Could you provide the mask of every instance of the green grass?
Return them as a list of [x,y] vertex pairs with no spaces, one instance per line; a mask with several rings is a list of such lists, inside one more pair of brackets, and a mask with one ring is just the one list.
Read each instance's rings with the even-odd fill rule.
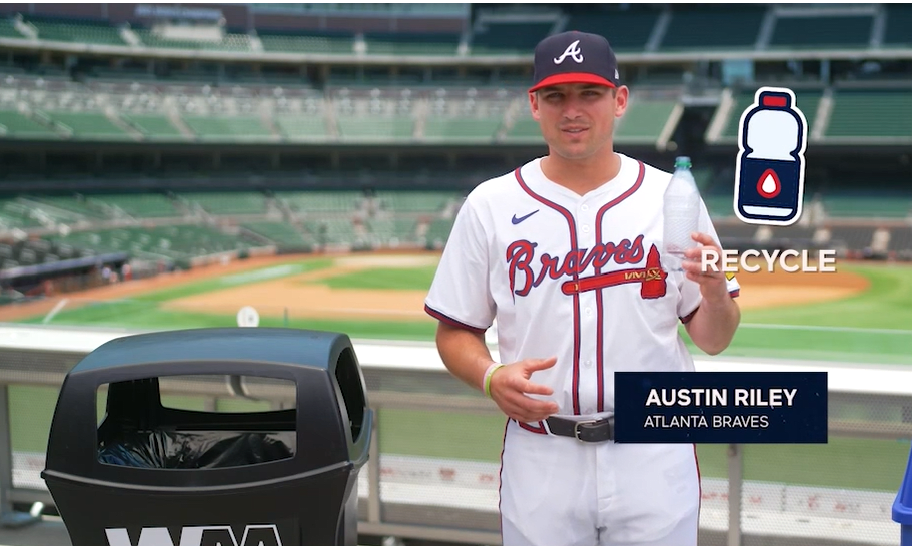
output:
[[[53,325],[93,326],[161,330],[232,327],[238,326],[236,316],[162,309],[154,302],[130,300],[119,300],[107,302],[96,302],[74,309],[61,311],[53,319]],[[289,308],[287,321],[281,308],[256,305],[260,316],[259,327],[291,328],[343,332],[354,338],[408,340],[417,341],[433,339],[436,326],[433,322],[404,322],[388,321],[384,322],[364,320],[356,321],[326,320],[294,317],[294,310]],[[40,324],[44,317],[36,316],[20,322],[28,324]]]
[[328,267],[333,264],[331,259],[312,259],[311,260],[290,262],[283,264],[278,264],[213,279],[198,281],[152,292],[136,297],[137,301],[154,302],[161,302],[198,295],[228,288],[284,278]]
[[352,272],[314,282],[326,285],[333,289],[401,290],[426,290],[430,287],[436,267],[432,267],[406,268],[382,268],[366,269]]

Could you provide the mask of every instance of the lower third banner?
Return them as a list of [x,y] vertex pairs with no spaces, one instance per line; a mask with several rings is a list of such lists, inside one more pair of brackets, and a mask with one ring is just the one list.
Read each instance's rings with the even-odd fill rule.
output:
[[620,443],[828,443],[827,373],[821,372],[615,372],[615,442]]

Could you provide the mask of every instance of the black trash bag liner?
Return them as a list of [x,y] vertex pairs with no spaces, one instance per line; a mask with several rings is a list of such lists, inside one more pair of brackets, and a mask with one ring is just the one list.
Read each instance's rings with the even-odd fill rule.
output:
[[233,431],[189,431],[155,430],[127,432],[103,443],[99,450],[99,461],[106,464],[153,469],[210,469],[252,465],[291,458],[295,453],[295,431],[261,432]]

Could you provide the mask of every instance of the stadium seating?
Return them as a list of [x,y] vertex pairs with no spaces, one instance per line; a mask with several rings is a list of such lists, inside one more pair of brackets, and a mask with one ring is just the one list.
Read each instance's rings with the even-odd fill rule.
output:
[[497,54],[507,54],[507,53],[528,55],[540,40],[549,34],[554,26],[554,22],[541,22],[518,19],[507,22],[488,22],[483,29],[475,33],[471,43],[471,52],[476,55]]
[[456,55],[461,36],[460,34],[428,33],[366,32],[364,36],[367,54],[408,55]]
[[883,139],[901,137],[912,143],[912,82],[905,89],[847,88],[837,89],[834,93],[834,102],[826,133],[826,139],[833,140]]
[[209,192],[205,193],[180,193],[177,198],[199,206],[209,213],[219,215],[244,215],[265,214],[267,210],[267,204],[265,196],[258,192]]
[[39,39],[46,40],[121,46],[126,45],[118,30],[105,21],[69,20],[58,20],[28,16],[25,23],[30,25],[34,28]]
[[908,29],[912,28],[912,7],[908,4],[890,4],[882,6],[887,12],[886,23],[883,38],[883,45],[888,48],[897,47],[912,47],[912,32]]
[[60,134],[50,127],[37,121],[31,117],[16,111],[10,111],[0,111],[0,136],[7,138],[31,138],[52,139],[59,138]]
[[171,200],[166,195],[147,193],[138,193],[134,194],[104,194],[90,195],[86,197],[87,202],[102,208],[108,212],[110,216],[117,217],[125,215],[136,218],[156,218],[180,216],[181,212],[176,208]]
[[696,49],[700,50],[715,49],[733,50],[738,49],[754,49],[766,10],[765,6],[757,5],[733,6],[714,6],[708,9],[694,8],[688,9],[678,4],[673,12],[670,23],[662,38],[660,46],[661,50],[675,50]]
[[157,141],[168,140],[186,140],[188,137],[175,127],[166,116],[159,114],[140,114],[122,113],[121,118],[131,126],[141,133],[146,140],[153,140]]
[[73,112],[55,111],[46,113],[52,121],[68,132],[72,132],[72,136],[81,139],[131,140],[130,134],[115,124],[102,113],[98,112]]
[[354,50],[354,35],[349,32],[329,32],[309,31],[306,36],[299,33],[283,33],[271,31],[258,31],[258,37],[262,44],[265,51],[270,52],[305,53],[334,54],[352,54]]
[[619,53],[638,52],[644,50],[649,39],[657,23],[659,15],[657,11],[637,11],[627,12],[617,11],[619,12],[606,14],[590,13],[583,15],[573,15],[568,20],[566,28],[595,33],[608,37],[612,48]]
[[806,17],[777,17],[775,27],[769,45],[770,49],[821,48],[859,48],[868,46],[871,38],[871,31],[873,23],[873,17],[869,15],[854,15],[838,16],[816,15],[812,18]]
[[202,141],[253,141],[274,140],[278,138],[263,124],[262,118],[252,116],[212,117],[208,116],[184,115],[181,119]]

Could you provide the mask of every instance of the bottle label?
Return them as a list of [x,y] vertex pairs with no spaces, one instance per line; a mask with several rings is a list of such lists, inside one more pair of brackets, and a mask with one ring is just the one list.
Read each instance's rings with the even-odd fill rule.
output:
[[807,123],[803,113],[796,106],[795,94],[789,88],[761,87],[756,93],[754,103],[745,110],[741,116],[734,197],[735,214],[745,223],[775,225],[789,225],[799,220],[803,202]]

